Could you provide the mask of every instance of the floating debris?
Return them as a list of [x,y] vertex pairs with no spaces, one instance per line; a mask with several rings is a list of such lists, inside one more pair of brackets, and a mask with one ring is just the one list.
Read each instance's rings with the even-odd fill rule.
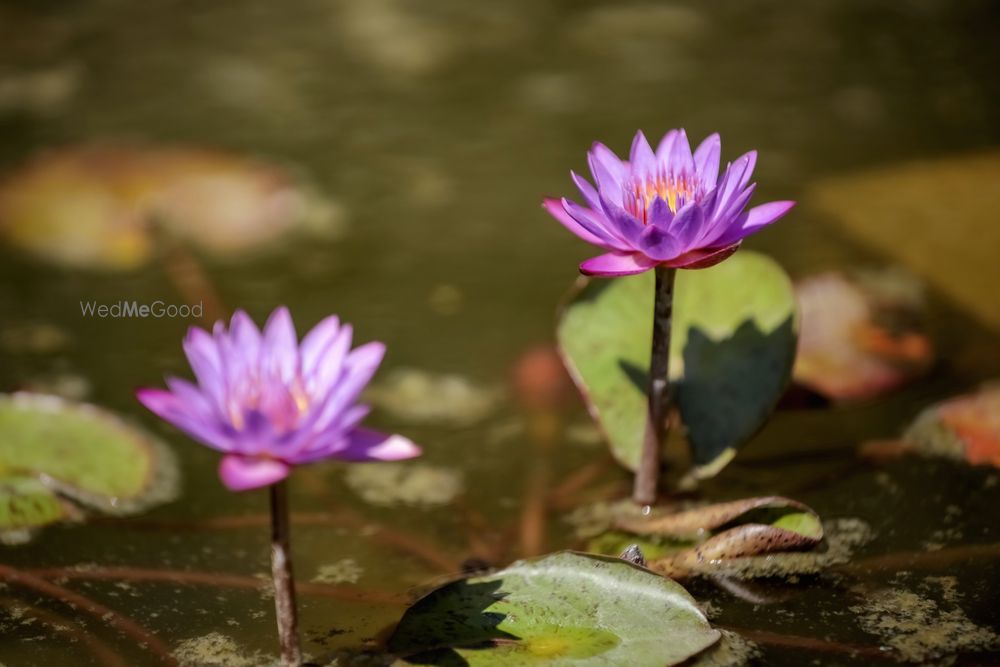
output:
[[402,506],[411,506],[428,508],[447,505],[464,490],[462,474],[457,470],[424,463],[380,463],[376,465],[358,465],[350,467],[345,473],[345,480],[348,486],[364,500],[370,504],[387,507]]
[[975,625],[958,605],[959,599],[955,577],[931,577],[923,580],[920,587],[924,595],[908,590],[893,588],[872,591],[864,588],[854,589],[861,602],[850,607],[864,630],[876,636],[903,661],[923,664],[960,653],[989,650],[1000,647],[1000,638],[993,630]]
[[763,655],[758,645],[735,632],[727,630],[721,630],[721,638],[716,644],[699,655],[691,662],[690,667],[741,667],[750,663]]
[[871,271],[850,277],[837,272],[826,272],[798,281],[795,287],[801,318],[798,347],[793,374],[795,380],[832,400],[846,401],[870,399],[893,389],[925,373],[933,362],[933,347],[922,326],[923,297],[919,281],[894,269],[877,272]]
[[362,567],[352,558],[345,558],[330,564],[322,565],[317,569],[317,574],[312,578],[312,582],[331,584],[357,583],[364,571]]
[[396,418],[417,423],[441,423],[454,426],[467,426],[483,420],[496,410],[504,396],[503,390],[497,387],[478,386],[463,376],[452,374],[436,375],[422,370],[404,367],[395,369],[365,392],[364,397]]
[[230,637],[217,632],[213,632],[203,636],[182,641],[174,650],[173,655],[181,667],[277,667],[281,661],[266,656],[257,651],[249,653]]

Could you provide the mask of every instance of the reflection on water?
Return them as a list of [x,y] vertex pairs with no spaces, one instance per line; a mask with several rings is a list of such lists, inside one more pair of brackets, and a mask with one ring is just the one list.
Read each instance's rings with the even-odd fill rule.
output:
[[[388,342],[386,373],[405,366],[464,376],[472,386],[497,386],[525,350],[552,337],[553,312],[587,250],[547,219],[539,206],[541,195],[568,189],[567,167],[582,168],[585,148],[598,137],[620,151],[638,126],[654,135],[683,124],[694,138],[721,131],[730,158],[753,146],[760,150],[761,200],[798,198],[821,178],[987,148],[997,142],[997,12],[988,2],[912,2],[568,3],[371,0],[302,0],[292,3],[78,3],[66,0],[43,7],[16,1],[0,9],[0,164],[12,170],[46,148],[113,140],[213,148],[276,161],[313,182],[347,228],[342,239],[294,240],[266,255],[233,264],[202,258],[222,301],[259,317],[286,302],[305,327],[332,311],[357,324],[359,338]],[[941,360],[926,379],[874,403],[844,409],[783,411],[705,492],[718,498],[778,492],[805,500],[825,517],[860,517],[876,531],[868,555],[996,542],[997,472],[938,461],[903,460],[872,469],[856,462],[852,449],[863,440],[896,436],[923,406],[1000,373],[996,332],[967,299],[960,307],[945,296],[975,292],[954,284],[996,282],[995,267],[967,265],[943,282],[930,272],[929,327]],[[305,582],[350,558],[363,600],[318,587],[301,597],[304,635],[311,654],[369,645],[400,614],[400,593],[456,570],[467,556],[509,559],[533,460],[530,430],[511,428],[523,409],[507,400],[474,424],[418,424],[383,412],[374,418],[426,445],[425,465],[461,473],[460,494],[449,505],[367,504],[337,465],[317,466],[294,479],[297,567]],[[63,584],[139,621],[172,648],[210,634],[252,664],[273,650],[272,602],[252,582],[267,570],[263,496],[225,494],[214,475],[215,456],[165,428],[161,433],[182,459],[185,491],[179,500],[138,519],[51,528],[30,545],[3,549],[3,562],[22,569],[65,568]],[[157,263],[116,277],[47,267],[7,248],[0,263],[0,388],[6,390],[79,377],[93,401],[157,428],[132,399],[132,389],[184,368],[179,341],[189,321],[80,318],[79,301],[178,299],[169,271]],[[0,661],[10,665],[98,664],[110,646],[132,664],[156,664],[151,652],[106,623],[23,588],[0,591]],[[719,608],[718,623],[877,647],[882,626],[858,625],[849,605],[860,604],[837,578],[822,578],[763,608],[700,583],[692,592]],[[806,202],[788,220],[747,243],[772,255],[797,276],[832,267],[885,264],[896,258],[891,244],[861,246],[865,235],[842,233],[838,208]],[[963,615],[978,628],[1000,627],[993,601],[1000,579],[995,558],[941,559],[911,582],[879,568],[861,577],[865,586],[920,593],[920,576],[954,575]],[[600,451],[565,439],[552,463],[561,499],[616,487],[616,472],[599,468],[578,494],[566,492]],[[769,664],[802,664],[801,648],[764,645]],[[163,575],[165,570],[235,575],[225,586]],[[57,344],[23,341],[23,331],[38,326],[68,335]],[[548,545],[571,544],[568,527],[552,520]],[[846,194],[838,203],[852,227],[862,201]],[[866,659],[812,647],[810,655],[826,662]],[[893,568],[919,570],[923,561],[905,560]],[[578,406],[567,423],[583,419]]]

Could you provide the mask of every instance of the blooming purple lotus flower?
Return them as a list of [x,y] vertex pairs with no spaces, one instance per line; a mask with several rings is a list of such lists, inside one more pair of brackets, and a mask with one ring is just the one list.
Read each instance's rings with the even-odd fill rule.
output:
[[225,453],[218,472],[227,488],[236,491],[270,485],[287,477],[292,466],[327,459],[350,461],[399,460],[418,456],[421,449],[400,435],[387,436],[358,426],[370,408],[355,402],[384,357],[385,345],[375,341],[351,350],[352,328],[332,315],[318,324],[299,343],[288,309],[282,306],[272,313],[262,333],[243,310],[233,315],[228,332],[220,320],[211,334],[192,326],[182,345],[199,384],[167,377],[168,390],[140,389],[136,396],[148,409],[204,444]]
[[710,135],[692,154],[684,129],[672,130],[665,135],[654,152],[641,130],[635,135],[628,162],[621,160],[603,144],[596,142],[588,155],[589,165],[597,188],[575,173],[570,172],[587,206],[583,206],[567,199],[545,199],[544,206],[551,215],[580,238],[609,252],[581,263],[580,271],[586,275],[618,276],[639,273],[659,265],[677,268],[703,268],[720,262],[736,251],[744,238],[778,219],[793,207],[793,201],[775,201],[744,210],[757,185],[749,183],[756,162],[756,151],[751,151],[729,164],[719,178],[721,142],[718,134]]

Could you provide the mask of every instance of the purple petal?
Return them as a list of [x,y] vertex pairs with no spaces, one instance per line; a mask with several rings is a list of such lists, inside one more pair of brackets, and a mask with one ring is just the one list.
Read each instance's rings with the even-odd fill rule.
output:
[[754,207],[741,216],[717,239],[713,241],[713,245],[723,245],[737,242],[767,226],[786,214],[795,205],[795,201],[774,201]]
[[235,446],[230,436],[222,430],[218,422],[204,417],[196,409],[192,410],[190,406],[169,391],[147,388],[136,391],[136,398],[148,409],[156,415],[205,445],[223,452],[232,451]]
[[574,220],[565,210],[562,201],[550,198],[546,198],[543,202],[543,207],[546,211],[566,228],[582,240],[593,245],[604,247],[606,242],[600,237],[588,231],[579,223]]
[[739,182],[738,188],[742,188],[746,186],[753,174],[758,155],[756,150],[752,150],[745,155],[747,162],[744,170]]
[[752,174],[752,163],[755,159],[755,153],[751,152],[743,155],[732,164],[728,165],[719,182],[717,189],[714,208],[708,217],[713,220],[717,220],[720,212],[728,207],[734,194],[743,187],[739,184],[744,181],[744,175],[749,180],[748,170]]
[[679,134],[678,130],[674,129],[667,132],[661,140],[656,150],[656,159],[659,164],[665,164],[668,160],[673,148],[673,146]]
[[299,369],[298,342],[293,322],[287,307],[281,306],[270,315],[264,329],[260,363],[264,372],[287,382],[291,381],[296,375]]
[[346,323],[340,329],[338,333],[320,353],[314,365],[308,375],[304,378],[308,392],[313,396],[326,397],[342,375],[344,363],[351,346],[354,328]]
[[667,158],[669,171],[674,174],[682,174],[693,175],[695,166],[689,143],[684,130],[680,129],[674,142]]
[[308,375],[314,372],[322,356],[336,339],[341,329],[339,317],[332,315],[325,318],[311,329],[303,338],[300,348],[301,365],[303,374]]
[[717,182],[719,172],[721,148],[721,141],[719,133],[714,133],[705,139],[694,152],[693,159],[697,176],[707,191],[714,188]]
[[643,254],[656,261],[663,261],[677,256],[682,247],[672,235],[659,227],[650,225],[645,228],[640,238],[639,247]]
[[611,249],[628,249],[628,244],[623,240],[622,235],[612,222],[601,215],[600,210],[594,211],[583,207],[569,199],[563,198],[561,204],[566,214],[582,228],[599,239],[597,245]]
[[674,214],[671,210],[668,203],[662,197],[656,197],[650,207],[648,213],[648,225],[656,226],[663,230],[667,230],[669,225],[674,218]]
[[194,374],[200,385],[214,395],[220,395],[221,389],[222,363],[219,354],[219,350],[212,336],[202,329],[192,326],[183,340],[182,346]]
[[648,174],[654,171],[656,166],[656,158],[643,132],[640,129],[635,135],[631,146],[630,155],[630,166],[633,173],[644,174]]
[[580,264],[580,272],[586,275],[601,276],[625,276],[640,273],[654,267],[657,263],[641,253],[621,253],[613,252],[588,259]]
[[611,200],[602,192],[600,196],[602,208],[610,224],[609,232],[614,232],[628,244],[633,247],[637,244],[639,236],[643,232],[644,224]]
[[599,190],[604,191],[620,191],[627,172],[626,168],[618,157],[608,148],[599,142],[595,142],[588,154],[588,163]]
[[691,269],[698,269],[707,268],[716,264],[726,259],[738,250],[740,244],[736,243],[726,247],[718,248],[696,249],[683,254],[673,259],[663,264],[674,268]]
[[336,452],[335,457],[340,460],[349,461],[395,461],[413,458],[421,455],[421,449],[410,440],[400,435],[387,435],[364,428],[356,428],[348,434],[346,447]]
[[690,248],[692,244],[703,231],[704,217],[701,206],[695,202],[691,202],[681,209],[674,218],[670,228],[670,232],[683,248]]
[[595,210],[600,210],[600,205],[599,196],[596,190],[587,180],[580,176],[574,171],[571,170],[571,177],[581,194],[587,206]]
[[230,491],[243,491],[271,485],[284,479],[290,474],[291,469],[289,465],[278,460],[234,455],[227,455],[221,460],[218,472],[223,483]]

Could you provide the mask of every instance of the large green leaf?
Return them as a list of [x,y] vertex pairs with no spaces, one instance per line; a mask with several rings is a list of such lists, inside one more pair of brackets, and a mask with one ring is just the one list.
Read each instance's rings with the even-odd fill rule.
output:
[[[675,289],[670,375],[681,417],[686,427],[695,464],[707,470],[724,461],[762,426],[788,383],[794,359],[796,312],[792,285],[786,274],[772,259],[756,253],[744,251],[709,269],[678,272]],[[652,271],[637,276],[589,281],[577,292],[563,312],[558,327],[558,340],[569,370],[607,438],[616,459],[634,471],[637,466],[646,416],[646,396],[652,323],[653,281]]]
[[415,665],[467,665],[471,667],[551,665],[555,667],[608,667],[620,665],[659,667],[681,663],[715,643],[720,637],[681,585],[616,558],[562,552],[534,560],[522,561],[493,574],[477,576],[447,584],[423,598],[407,611],[389,642],[389,650]]
[[125,423],[112,414],[93,406],[70,402],[53,396],[22,393],[0,396],[0,488],[4,503],[0,510],[0,530],[20,530],[53,522],[64,514],[54,493],[108,513],[130,513],[169,498],[175,491],[177,474],[175,462],[167,449],[142,431]]

